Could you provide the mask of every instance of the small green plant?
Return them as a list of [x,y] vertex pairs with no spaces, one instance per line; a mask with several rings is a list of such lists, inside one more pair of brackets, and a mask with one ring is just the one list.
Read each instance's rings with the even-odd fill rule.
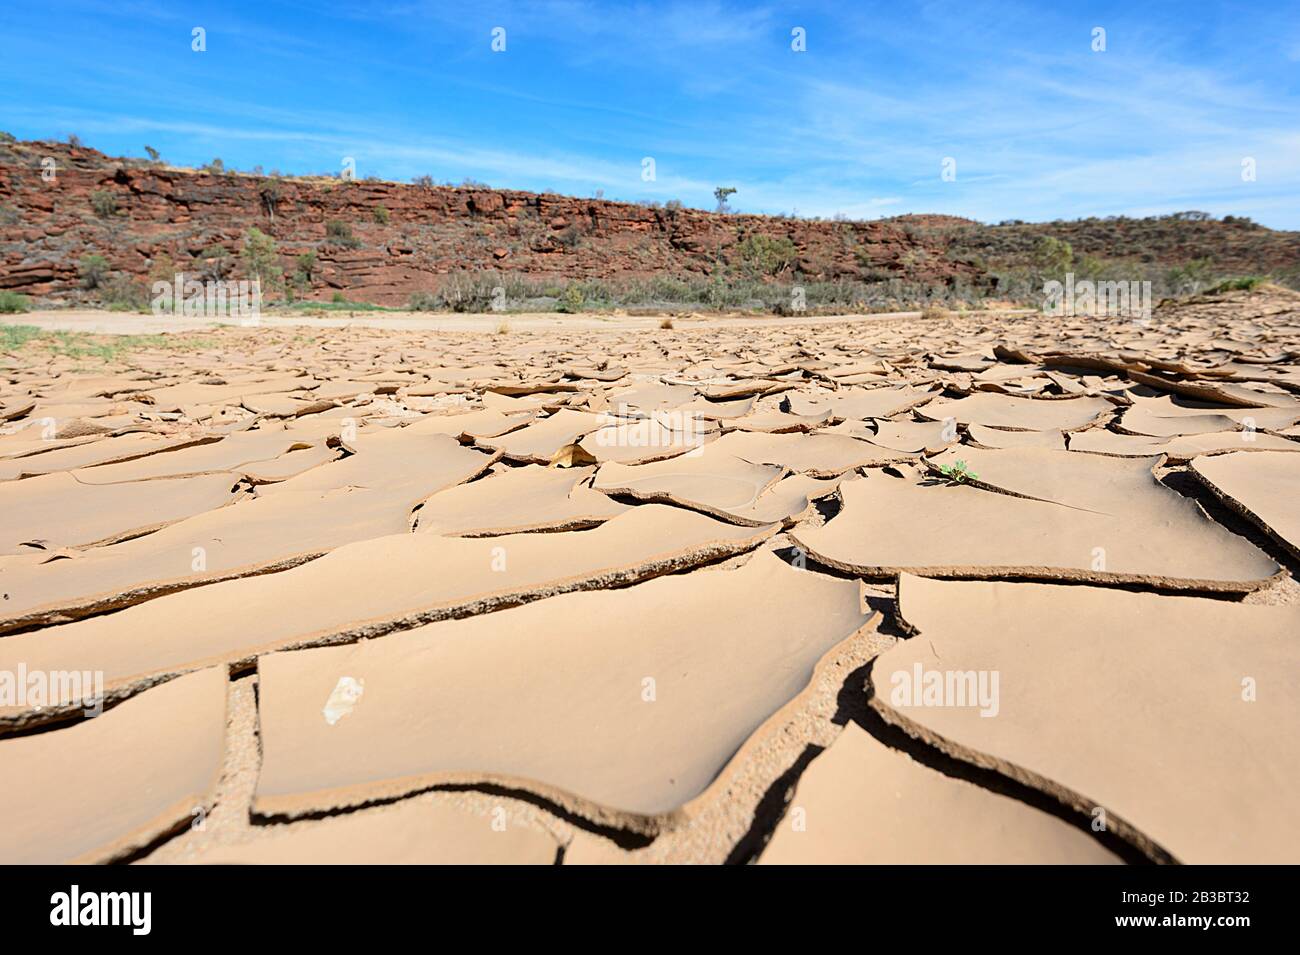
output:
[[737,188],[733,187],[715,187],[714,194],[717,204],[715,212],[724,213],[730,212],[730,208],[728,202],[729,197],[737,192]]
[[200,167],[200,171],[213,175],[222,175],[226,172],[223,160],[218,157],[213,159],[210,163]]
[[970,470],[964,460],[958,459],[951,465],[941,465],[938,470],[953,484],[961,484],[976,480],[979,476]]
[[1266,279],[1260,276],[1246,276],[1227,280],[1217,285],[1211,290],[1211,294],[1219,294],[1230,291],[1251,291],[1265,283]]
[[16,137],[12,134],[6,131],[0,131],[0,143],[12,143],[16,142]]
[[96,190],[91,193],[91,205],[96,215],[101,218],[109,218],[117,213],[117,202],[113,194],[105,190]]
[[388,209],[382,205],[377,205],[373,211],[373,218],[376,223],[382,225],[387,225],[390,221],[390,214]]
[[27,296],[8,290],[0,290],[0,313],[16,314],[28,311],[29,303]]
[[581,288],[574,282],[566,286],[557,303],[556,310],[563,313],[577,313],[582,311],[585,303],[585,297]]
[[0,329],[0,351],[12,350],[26,346],[30,343],[35,347],[43,348],[51,355],[78,359],[90,357],[108,361],[117,360],[132,352],[143,349],[170,351],[195,351],[215,348],[219,345],[216,339],[198,336],[182,336],[177,334],[131,335],[94,335],[86,333],[61,331],[47,332],[33,326],[21,325],[2,325]]
[[106,280],[109,270],[109,264],[106,258],[96,253],[82,257],[79,263],[79,275],[82,287],[87,290],[97,289]]
[[155,148],[145,144],[144,149],[150,161],[156,163],[160,161],[160,154]]
[[0,351],[10,351],[21,347],[31,340],[39,337],[43,334],[42,330],[35,326],[25,325],[0,325]]
[[331,302],[335,304],[346,304],[347,300],[341,291],[335,291],[332,295]]

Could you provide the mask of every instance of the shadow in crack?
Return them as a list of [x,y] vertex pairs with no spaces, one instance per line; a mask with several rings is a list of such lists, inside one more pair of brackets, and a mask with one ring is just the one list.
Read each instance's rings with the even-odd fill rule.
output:
[[578,828],[608,839],[621,848],[630,851],[644,848],[654,841],[655,835],[597,823],[537,794],[525,790],[492,783],[466,783],[462,784],[432,784],[389,798],[373,799],[356,805],[295,815],[291,817],[279,815],[250,815],[249,824],[254,827],[280,825],[299,821],[324,819],[342,816],[376,806],[400,802],[427,792],[470,792],[484,794],[526,803],[566,821]]
[[821,746],[809,744],[800,754],[793,765],[774,781],[760,799],[755,809],[755,819],[748,831],[735,845],[723,863],[729,865],[741,865],[755,862],[767,844],[784,815],[798,780],[811,762],[825,749]]
[[1211,519],[1228,530],[1248,540],[1289,572],[1293,577],[1300,581],[1300,562],[1283,547],[1272,535],[1226,504],[1211,490],[1188,471],[1169,471],[1159,481],[1181,495],[1197,502]]
[[1065,805],[1046,793],[1018,782],[993,770],[980,767],[955,758],[907,734],[904,730],[887,722],[868,703],[875,693],[871,677],[874,660],[853,672],[844,683],[839,696],[835,723],[854,722],[883,744],[905,753],[914,761],[946,776],[964,781],[1032,807],[1055,817],[1092,837],[1128,864],[1177,864],[1177,860],[1160,849],[1152,856],[1112,831],[1096,832],[1091,829],[1091,818]]

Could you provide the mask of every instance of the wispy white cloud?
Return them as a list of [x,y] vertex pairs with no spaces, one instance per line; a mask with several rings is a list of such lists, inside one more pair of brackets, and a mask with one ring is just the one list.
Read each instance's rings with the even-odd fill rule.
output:
[[[1159,3],[1144,11],[1101,2],[1084,15],[1021,3],[950,2],[852,7],[813,4],[744,6],[727,2],[602,3],[574,0],[456,5],[435,2],[286,4],[270,0],[262,7],[214,17],[208,59],[188,56],[188,15],[162,4],[83,4],[63,36],[39,35],[0,68],[0,112],[40,136],[76,129],[99,144],[132,143],[146,134],[177,161],[226,160],[303,171],[336,168],[343,155],[356,156],[362,172],[400,180],[426,172],[442,179],[479,178],[500,186],[710,203],[715,185],[735,185],[734,206],[742,210],[865,217],[909,211],[1033,219],[1197,208],[1252,216],[1268,224],[1300,228],[1300,88],[1293,77],[1300,36],[1284,15],[1266,10],[1238,23],[1230,7],[1208,9],[1215,29],[1191,28],[1181,6]],[[508,53],[491,54],[489,29],[498,23],[509,30]],[[1095,54],[1088,44],[1093,24],[1107,26],[1108,48]],[[790,50],[790,28],[808,29],[808,52]],[[1243,182],[1239,162],[1248,155],[1257,161],[1257,181]],[[34,13],[15,15],[17,38],[41,21]],[[1233,29],[1250,33],[1251,57],[1229,42]],[[34,80],[37,61],[59,76],[58,85]],[[657,180],[640,180],[643,156],[656,159]],[[956,181],[939,178],[944,157],[957,160]]]

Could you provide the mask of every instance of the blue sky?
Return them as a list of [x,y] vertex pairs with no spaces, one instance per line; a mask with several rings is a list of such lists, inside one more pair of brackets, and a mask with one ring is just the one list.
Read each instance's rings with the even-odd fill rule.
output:
[[[61,138],[70,133],[111,154],[141,155],[146,142],[175,164],[197,165],[219,155],[228,166],[314,172],[339,169],[344,156],[355,157],[358,175],[403,180],[425,172],[440,181],[473,178],[500,187],[711,205],[715,185],[735,186],[737,211],[869,218],[913,212],[951,213],[987,221],[1169,212],[1187,209],[1248,216],[1275,228],[1300,228],[1300,7],[1283,3],[870,2],[743,4],[717,2],[591,3],[563,0],[517,3],[275,2],[208,4],[122,1],[31,4],[5,0],[0,15],[0,127],[23,138]],[[191,51],[192,28],[205,28],[207,51]],[[491,50],[493,27],[505,28],[506,51]],[[791,50],[793,28],[806,30],[806,52]],[[1094,26],[1106,29],[1106,51],[1092,51]],[[1242,159],[1255,159],[1256,181],[1242,181]],[[956,180],[940,178],[944,157],[955,159]],[[655,181],[642,179],[643,158],[655,160]]]

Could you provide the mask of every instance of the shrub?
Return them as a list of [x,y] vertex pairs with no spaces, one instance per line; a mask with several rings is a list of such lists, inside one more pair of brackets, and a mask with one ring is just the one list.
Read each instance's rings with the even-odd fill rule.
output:
[[1265,283],[1266,279],[1260,276],[1247,276],[1230,279],[1220,283],[1211,290],[1211,294],[1218,294],[1230,291],[1251,291]]
[[149,296],[146,289],[127,275],[116,275],[102,285],[100,298],[112,311],[143,310],[149,303]]
[[439,290],[438,296],[444,308],[457,312],[484,312],[491,308],[493,290],[499,283],[495,278],[477,277],[463,273],[455,273],[447,278]]
[[182,271],[174,261],[169,253],[161,250],[151,262],[148,277],[151,284],[156,281],[174,281],[176,274]]
[[341,291],[335,291],[332,295],[331,302],[335,304],[346,304],[347,300]]
[[730,211],[727,199],[738,191],[735,187],[717,187],[714,191],[714,195],[717,202],[716,211],[720,213],[726,213]]
[[1050,236],[1043,236],[1037,242],[1033,251],[1033,264],[1046,273],[1054,275],[1064,273],[1069,267],[1073,259],[1073,251],[1069,243]]
[[334,244],[349,248],[357,248],[362,244],[354,235],[350,225],[339,220],[329,220],[326,225],[326,240]]
[[[444,277],[436,290],[412,293],[406,306],[413,310],[483,312],[493,309],[495,289],[503,289],[505,301],[529,308],[557,308],[557,300],[568,296],[570,301],[558,309],[579,311],[622,305],[658,322],[668,310],[684,307],[698,308],[784,310],[792,315],[793,284],[765,277],[746,277],[716,272],[711,276],[658,274],[642,276],[626,276],[613,280],[589,279],[567,283],[560,279],[531,277],[488,270],[481,272],[460,272]],[[959,283],[941,289],[895,277],[886,282],[866,283],[857,280],[799,281],[809,309],[851,309],[856,312],[916,310],[927,304],[954,309],[963,301],[976,307],[992,290]],[[1029,283],[1024,294],[1027,302],[1039,286]]]
[[200,252],[199,257],[199,274],[202,281],[217,281],[226,279],[233,270],[234,266],[230,253],[223,245],[213,245]]
[[[181,273],[181,283],[185,282],[183,272],[167,252],[160,252],[152,262],[145,283],[151,294],[151,303],[156,300],[164,312],[170,311],[175,307],[179,307],[179,301],[183,299],[183,285],[178,289],[176,285],[177,274]],[[167,291],[152,295],[154,284],[159,282],[167,283]]]
[[1180,266],[1176,266],[1168,270],[1165,277],[1166,285],[1177,294],[1184,294],[1198,291],[1210,283],[1213,272],[1213,261],[1207,257],[1192,260]]
[[576,248],[581,244],[582,234],[576,225],[570,225],[555,236],[556,241],[563,247],[571,250]]
[[150,161],[157,163],[160,159],[160,153],[151,146],[145,145],[144,149]]
[[214,175],[222,175],[226,172],[223,161],[218,157],[213,159],[210,163],[200,167],[201,171]]
[[260,181],[258,189],[263,206],[269,217],[273,222],[276,205],[280,197],[280,183],[273,178]]
[[117,213],[117,203],[113,194],[105,190],[96,190],[91,193],[91,204],[95,214],[101,218],[109,218]]
[[424,174],[412,178],[411,181],[414,185],[424,188],[432,188],[434,185],[434,181],[430,175]]
[[105,257],[97,254],[92,254],[83,257],[79,263],[79,275],[82,287],[87,290],[97,289],[105,280],[109,271],[109,264]]
[[296,256],[296,268],[294,279],[297,286],[305,288],[310,287],[316,269],[316,255],[312,250]]
[[12,143],[16,142],[16,137],[12,134],[5,131],[0,131],[0,143]]
[[556,311],[564,313],[577,313],[582,311],[585,303],[585,297],[580,286],[575,283],[571,283],[565,287],[556,305]]
[[756,233],[748,236],[740,242],[738,248],[745,265],[753,272],[759,275],[774,276],[790,265],[796,258],[796,247],[790,239],[785,237],[778,238]]
[[659,328],[665,330],[672,330],[674,327],[674,321],[670,318],[663,318],[659,324]]
[[8,290],[0,290],[0,313],[16,314],[28,311],[29,303],[27,296]]
[[278,252],[275,240],[255,227],[251,227],[245,234],[244,241],[240,254],[249,277],[259,279],[263,285],[271,284],[283,272],[277,263]]
[[374,222],[383,225],[387,225],[390,220],[390,214],[386,207],[382,205],[377,205],[373,211]]

